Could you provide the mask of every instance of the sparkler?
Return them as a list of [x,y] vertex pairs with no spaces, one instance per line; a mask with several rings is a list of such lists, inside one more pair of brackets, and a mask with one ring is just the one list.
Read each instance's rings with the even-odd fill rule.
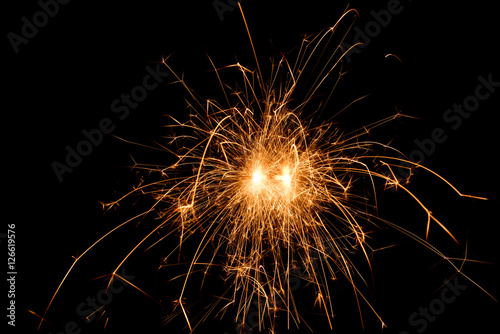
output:
[[[444,259],[459,272],[455,262],[426,241],[431,224],[436,224],[454,240],[458,242],[451,232],[408,187],[408,179],[400,182],[392,170],[400,166],[400,152],[386,144],[363,139],[372,129],[400,117],[407,117],[399,112],[353,132],[345,133],[332,122],[324,122],[318,125],[306,113],[312,113],[310,105],[319,89],[342,77],[342,58],[350,50],[342,50],[339,42],[332,52],[326,52],[342,21],[358,15],[354,9],[348,9],[335,25],[318,34],[304,38],[294,63],[284,57],[273,65],[267,80],[262,74],[253,42],[250,38],[257,69],[252,70],[238,63],[219,69],[212,63],[226,104],[199,98],[171,68],[165,58],[163,62],[190,94],[190,119],[186,122],[175,121],[173,126],[186,133],[172,138],[170,144],[182,142],[185,149],[175,154],[171,148],[162,146],[167,152],[174,153],[177,159],[172,165],[164,167],[136,164],[135,168],[159,175],[158,181],[140,185],[121,198],[105,205],[107,210],[134,193],[151,196],[156,200],[150,209],[113,229],[77,257],[50,302],[43,319],[65,280],[79,259],[110,234],[130,222],[154,213],[161,222],[127,254],[110,276],[110,285],[127,259],[157,232],[170,229],[162,239],[176,234],[180,241],[164,263],[183,251],[182,246],[188,239],[197,238],[197,245],[185,274],[177,278],[183,281],[173,314],[184,316],[189,329],[193,331],[207,316],[190,316],[185,298],[195,272],[207,273],[215,267],[222,268],[225,281],[231,282],[231,288],[206,309],[222,317],[231,307],[236,310],[236,318],[246,319],[256,301],[259,314],[259,329],[269,326],[272,330],[278,314],[286,313],[288,326],[302,323],[290,282],[295,266],[299,263],[305,274],[303,278],[313,286],[316,294],[314,303],[325,315],[332,328],[333,304],[328,281],[342,277],[350,283],[358,305],[366,303],[385,327],[383,322],[360,290],[358,283],[366,281],[349,256],[353,253],[362,253],[371,269],[367,233],[379,224],[387,224],[425,246]],[[427,215],[425,239],[377,216],[377,193],[380,187],[398,189],[420,205]],[[421,168],[449,185],[458,195],[480,199],[484,198],[462,194],[441,176],[419,164],[405,160],[410,169]],[[241,84],[233,86],[223,82],[219,73],[232,70],[241,75]],[[317,73],[311,86],[303,87],[309,80],[305,73]],[[306,90],[305,97],[297,101],[298,89]],[[250,36],[248,26],[240,6],[245,25]],[[330,96],[321,103],[324,108]]]

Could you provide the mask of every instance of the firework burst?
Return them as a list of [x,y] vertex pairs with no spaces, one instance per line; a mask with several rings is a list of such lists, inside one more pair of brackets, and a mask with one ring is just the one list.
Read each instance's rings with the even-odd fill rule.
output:
[[[173,127],[183,133],[171,138],[170,145],[160,146],[176,156],[177,161],[170,166],[160,167],[138,164],[134,167],[158,175],[157,181],[138,185],[122,198],[105,205],[107,210],[133,194],[153,196],[155,202],[149,210],[115,228],[96,242],[77,258],[70,271],[81,257],[110,234],[134,219],[154,213],[161,222],[127,254],[111,275],[110,284],[125,261],[159,231],[167,231],[162,239],[170,235],[178,235],[178,244],[164,260],[166,271],[182,249],[187,240],[196,239],[197,246],[191,256],[187,271],[175,279],[182,280],[182,288],[175,303],[173,315],[183,315],[190,330],[194,330],[209,314],[222,315],[230,309],[236,310],[235,319],[246,319],[253,307],[258,307],[260,326],[272,328],[279,313],[286,313],[288,326],[302,322],[290,281],[298,264],[305,274],[301,277],[314,287],[316,307],[324,313],[330,326],[334,311],[329,281],[342,278],[350,283],[358,305],[366,303],[385,326],[358,286],[366,282],[349,255],[361,252],[371,268],[367,233],[381,224],[387,224],[426,246],[458,270],[454,262],[426,241],[431,224],[436,224],[455,241],[455,237],[407,187],[408,179],[400,181],[391,170],[401,163],[400,152],[386,144],[363,139],[372,129],[403,115],[399,112],[353,132],[345,133],[332,122],[315,122],[311,115],[317,112],[311,103],[320,88],[337,82],[342,75],[342,58],[350,50],[343,50],[338,42],[331,48],[333,36],[338,35],[341,21],[354,19],[358,12],[351,9],[346,11],[335,25],[319,34],[305,37],[293,62],[284,57],[271,67],[270,73],[263,77],[258,60],[254,71],[238,63],[220,68],[213,66],[225,99],[224,103],[199,98],[186,84],[182,77],[176,75],[177,82],[185,87],[190,96],[188,122],[173,120]],[[377,190],[394,187],[418,203],[427,214],[427,233],[422,238],[377,216]],[[207,275],[213,268],[218,268],[223,280],[231,286],[208,307],[205,315],[190,315],[186,294],[192,284],[200,285],[199,281],[193,282],[195,271]],[[221,71],[238,71],[241,80],[232,86],[221,80]],[[410,169],[421,168],[431,173],[454,189],[460,196],[464,196],[443,178],[419,164],[406,161]],[[320,102],[323,109],[328,101],[328,96]],[[315,73],[312,85],[307,74]],[[173,153],[174,145],[184,148]],[[163,63],[175,74],[165,58]],[[298,100],[298,91],[307,93]]]

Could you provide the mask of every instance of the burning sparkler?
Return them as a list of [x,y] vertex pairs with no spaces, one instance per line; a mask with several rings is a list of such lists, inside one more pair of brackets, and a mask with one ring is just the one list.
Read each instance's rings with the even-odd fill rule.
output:
[[[286,313],[288,326],[302,322],[290,283],[294,267],[299,262],[307,280],[315,289],[315,302],[332,328],[333,306],[328,283],[330,279],[345,278],[350,284],[358,304],[366,303],[377,314],[359,289],[357,282],[365,280],[349,257],[354,252],[363,254],[370,267],[370,247],[367,241],[367,230],[375,228],[379,223],[387,224],[426,246],[458,270],[454,262],[426,241],[431,224],[436,224],[455,241],[455,237],[407,187],[408,179],[401,183],[393,172],[393,168],[400,167],[400,153],[390,146],[362,138],[372,129],[404,115],[400,112],[350,133],[345,133],[331,122],[316,124],[304,115],[319,88],[342,77],[342,58],[349,51],[337,46],[329,53],[325,52],[343,20],[354,18],[358,13],[353,9],[348,9],[336,24],[319,34],[304,38],[294,63],[284,57],[272,67],[267,80],[262,74],[253,43],[252,47],[257,63],[254,71],[238,63],[222,68],[214,66],[226,104],[211,100],[201,100],[169,66],[165,58],[163,62],[189,92],[191,117],[186,123],[175,120],[174,126],[188,133],[173,137],[172,142],[183,142],[184,151],[175,153],[177,160],[173,165],[162,167],[136,164],[136,168],[158,173],[159,179],[155,182],[139,185],[122,198],[105,205],[109,209],[131,194],[153,195],[154,205],[139,217],[157,213],[160,223],[127,254],[111,275],[110,284],[126,260],[156,232],[170,229],[166,236],[177,234],[180,241],[165,262],[182,251],[182,246],[188,239],[197,238],[197,246],[185,274],[177,278],[183,281],[174,314],[183,314],[190,330],[194,330],[203,320],[205,316],[191,318],[185,298],[195,272],[201,271],[206,274],[214,267],[222,268],[225,281],[231,282],[231,288],[208,308],[213,314],[224,315],[230,307],[236,310],[236,318],[246,319],[255,302],[259,312],[259,327],[272,326],[278,314]],[[394,187],[416,201],[427,214],[427,237],[422,238],[377,216],[377,189]],[[235,70],[241,75],[241,84],[233,87],[221,81],[220,72]],[[407,161],[409,169],[422,168],[450,186],[461,196],[473,197],[461,193],[439,175],[419,164]],[[102,240],[132,219],[115,228],[96,242],[77,258],[69,273],[80,258]],[[316,71],[313,85],[305,87],[306,75]],[[308,91],[303,99],[295,100],[299,88]],[[66,279],[66,275],[57,290],[55,296]]]

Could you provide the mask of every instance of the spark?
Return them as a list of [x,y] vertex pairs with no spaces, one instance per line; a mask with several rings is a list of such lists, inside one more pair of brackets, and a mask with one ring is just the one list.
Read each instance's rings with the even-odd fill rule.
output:
[[[361,314],[361,305],[365,303],[385,327],[384,322],[361,291],[360,284],[366,284],[366,280],[349,255],[361,253],[371,270],[369,233],[381,223],[392,227],[425,246],[460,272],[454,258],[447,257],[426,241],[433,223],[458,244],[454,235],[411,190],[406,181],[399,180],[392,171],[404,160],[412,169],[420,168],[439,178],[459,195],[480,199],[484,198],[462,194],[443,177],[423,166],[400,158],[400,152],[389,145],[366,139],[371,130],[404,115],[399,112],[347,134],[332,121],[316,124],[303,114],[315,112],[308,107],[322,88],[333,83],[332,90],[343,75],[342,59],[349,50],[343,50],[339,45],[331,48],[331,41],[342,21],[358,15],[354,9],[347,9],[335,25],[318,34],[305,37],[293,63],[284,56],[272,66],[267,82],[263,75],[252,38],[251,45],[256,62],[256,71],[237,63],[218,69],[210,58],[226,104],[200,98],[170,66],[165,59],[161,62],[171,71],[190,96],[190,119],[185,122],[174,119],[172,127],[186,134],[174,136],[170,143],[182,142],[184,149],[175,153],[176,162],[163,167],[135,164],[136,169],[158,174],[158,180],[137,186],[122,198],[104,205],[107,210],[133,194],[152,196],[154,203],[150,209],[114,228],[78,256],[58,287],[41,319],[43,323],[52,302],[78,260],[109,235],[132,221],[154,214],[160,223],[128,252],[110,276],[115,278],[120,267],[154,235],[165,230],[169,231],[154,245],[168,237],[177,236],[178,244],[165,259],[165,264],[177,253],[179,258],[186,240],[196,239],[196,248],[190,259],[187,271],[174,279],[182,280],[182,287],[174,302],[174,315],[182,314],[192,332],[208,315],[190,316],[187,292],[192,286],[201,287],[194,277],[196,272],[208,273],[213,268],[221,269],[224,281],[231,282],[231,288],[206,308],[212,313],[223,315],[231,308],[235,310],[235,319],[246,319],[255,304],[259,312],[259,329],[267,327],[274,332],[274,322],[279,313],[286,313],[287,326],[302,324],[302,318],[294,300],[294,292],[290,282],[295,266],[300,265],[315,293],[314,306],[324,314],[330,327],[334,316],[333,301],[328,282],[342,277],[349,283]],[[377,215],[379,187],[395,188],[418,204],[427,215],[425,239]],[[220,71],[236,70],[242,81],[232,86],[221,79]],[[296,99],[299,88],[307,93],[304,98]],[[322,109],[327,105],[331,92],[321,103]],[[307,72],[315,74],[312,85],[307,77]],[[159,146],[164,152],[173,153],[175,149]],[[238,3],[249,36],[249,26]],[[128,283],[149,297],[145,290]]]

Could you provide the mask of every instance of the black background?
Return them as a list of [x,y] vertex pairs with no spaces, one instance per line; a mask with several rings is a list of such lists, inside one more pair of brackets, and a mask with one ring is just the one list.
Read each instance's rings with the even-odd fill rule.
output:
[[[73,261],[71,257],[79,254],[111,228],[141,210],[141,204],[104,214],[99,201],[110,201],[125,193],[140,177],[128,167],[132,164],[131,155],[143,162],[165,164],[171,158],[130,145],[109,136],[60,183],[51,168],[51,162],[64,160],[66,144],[74,147],[82,138],[81,130],[95,128],[102,118],[112,118],[116,126],[113,135],[148,145],[161,139],[168,114],[181,117],[185,113],[184,90],[164,82],[122,122],[110,110],[111,102],[142,82],[147,64],[151,66],[170,54],[169,64],[179,73],[184,73],[187,84],[205,98],[220,97],[207,53],[219,67],[236,61],[253,68],[254,62],[250,46],[237,6],[220,20],[211,2],[151,1],[131,2],[71,2],[60,7],[59,12],[16,54],[5,36],[5,85],[2,168],[5,182],[4,222],[17,224],[17,328],[21,333],[37,333],[38,319],[27,310],[42,314],[56,287]],[[498,263],[497,229],[499,200],[496,162],[499,92],[492,95],[455,131],[441,119],[445,110],[474,93],[480,75],[499,81],[496,6],[477,1],[442,4],[420,1],[403,1],[403,8],[347,66],[350,70],[334,94],[329,110],[339,110],[347,101],[371,92],[373,96],[343,113],[339,121],[354,129],[395,111],[395,106],[420,120],[401,119],[373,133],[371,139],[393,140],[393,145],[407,154],[416,148],[414,140],[428,138],[433,128],[444,128],[448,137],[424,163],[448,179],[460,190],[489,198],[488,202],[461,198],[435,179],[421,172],[416,177],[413,188],[461,241],[458,247],[438,229],[432,229],[430,241],[451,257],[463,257],[468,239],[468,258]],[[68,321],[75,321],[83,333],[100,332],[109,316],[106,332],[180,333],[187,332],[182,318],[162,327],[161,320],[169,310],[169,299],[178,293],[164,288],[169,275],[157,269],[161,256],[168,252],[168,243],[133,258],[126,266],[127,274],[136,276],[133,282],[153,296],[156,302],[129,287],[113,299],[102,318],[87,325],[75,312],[76,306],[105,287],[105,281],[90,279],[109,273],[154,222],[137,227],[133,225],[102,243],[79,262],[54,302],[40,333],[60,333]],[[377,244],[399,244],[390,250],[377,252],[373,260],[375,287],[370,299],[389,327],[385,332],[414,331],[407,318],[440,295],[434,292],[455,272],[442,262],[428,250],[410,243],[395,232],[375,233]],[[349,3],[345,1],[242,1],[262,67],[267,68],[270,59],[299,45],[302,34],[313,34],[335,23]],[[459,280],[468,287],[424,332],[439,333],[468,329],[483,333],[498,329],[499,305],[464,278]],[[424,235],[425,215],[407,198],[389,193],[383,197],[381,215]],[[334,329],[338,334],[363,332],[348,284],[340,282],[333,290],[338,294]],[[500,298],[498,265],[466,264],[463,271],[495,296]],[[36,1],[22,1],[18,7],[5,10],[5,33],[20,33],[23,15],[29,18],[40,9]],[[369,11],[386,9],[388,1],[349,2],[361,14],[355,25],[362,28],[373,19]],[[200,333],[236,333],[230,315],[222,321],[210,320],[200,329]],[[325,319],[315,317],[312,305],[304,315],[317,334],[329,332]],[[380,326],[368,309],[363,309],[366,333],[380,333]],[[297,293],[305,301],[310,290],[306,287]],[[403,62],[383,57],[389,53],[396,54]],[[352,44],[354,31],[345,40]]]

